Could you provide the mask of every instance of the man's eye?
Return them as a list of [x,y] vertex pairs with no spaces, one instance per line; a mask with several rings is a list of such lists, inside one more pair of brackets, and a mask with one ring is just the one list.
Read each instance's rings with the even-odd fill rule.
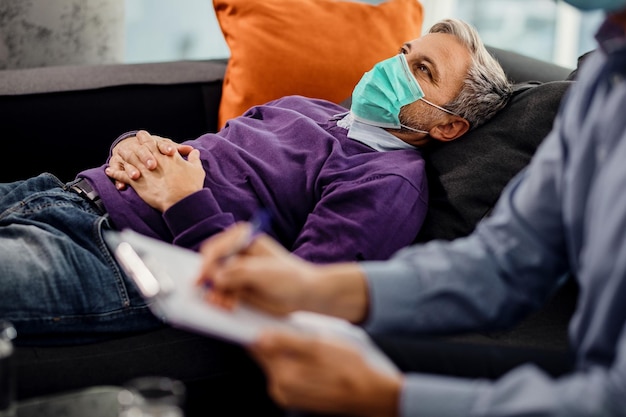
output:
[[429,68],[425,65],[422,64],[417,66],[418,71],[422,72],[426,74],[430,74],[430,72]]
[[416,76],[420,74],[420,73],[430,78],[431,78],[431,72],[428,66],[423,64],[416,64],[414,67],[414,71],[416,72]]

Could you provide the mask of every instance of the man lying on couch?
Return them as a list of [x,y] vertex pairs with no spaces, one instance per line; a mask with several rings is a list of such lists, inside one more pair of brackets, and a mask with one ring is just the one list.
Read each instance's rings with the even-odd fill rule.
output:
[[[430,140],[451,141],[485,122],[506,104],[512,89],[500,65],[489,54],[473,29],[462,21],[446,20],[434,25],[429,34],[403,45],[399,54],[378,64],[355,86],[351,111],[326,101],[290,96],[249,110],[244,116],[231,120],[220,133],[205,135],[179,146],[141,131],[120,136],[106,165],[81,172],[75,181],[65,184],[48,174],[1,186],[0,210],[4,219],[0,231],[3,250],[1,255],[0,316],[13,322],[20,334],[66,333],[65,342],[86,340],[75,335],[145,330],[159,325],[133,286],[129,285],[102,240],[102,229],[129,229],[194,250],[208,237],[241,220],[246,220],[261,206],[275,213],[271,235],[300,257],[316,262],[384,259],[414,240],[427,209],[427,186],[419,147]],[[107,175],[132,187],[116,186]]]

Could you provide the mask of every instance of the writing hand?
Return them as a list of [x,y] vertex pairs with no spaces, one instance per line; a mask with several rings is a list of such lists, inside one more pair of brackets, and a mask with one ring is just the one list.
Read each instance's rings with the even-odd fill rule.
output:
[[238,302],[242,301],[273,314],[285,314],[298,309],[303,309],[306,304],[305,300],[308,289],[314,280],[315,266],[306,262],[290,253],[268,235],[260,234],[245,248],[241,249],[241,240],[250,235],[251,223],[240,222],[223,232],[213,236],[204,243],[200,251],[203,257],[203,262],[197,284],[210,288],[206,295],[207,301],[225,308],[233,308]]

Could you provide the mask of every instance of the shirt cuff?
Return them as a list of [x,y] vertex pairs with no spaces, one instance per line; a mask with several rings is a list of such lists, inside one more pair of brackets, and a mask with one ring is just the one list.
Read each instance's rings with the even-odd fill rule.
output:
[[235,223],[235,219],[231,213],[222,212],[218,204],[213,197],[211,190],[208,188],[204,188],[179,201],[163,213],[163,218],[174,238],[173,244],[194,250],[198,250],[202,242],[208,237],[220,232]]
[[361,325],[370,333],[387,333],[401,326],[397,323],[404,323],[414,315],[414,303],[410,295],[415,293],[417,280],[412,279],[413,275],[402,270],[402,266],[390,268],[389,261],[371,261],[359,263],[366,277],[369,301],[367,317]]
[[489,384],[485,381],[433,375],[413,374],[406,374],[400,396],[399,413],[400,417],[422,416],[455,417],[469,414],[481,392],[488,389]]

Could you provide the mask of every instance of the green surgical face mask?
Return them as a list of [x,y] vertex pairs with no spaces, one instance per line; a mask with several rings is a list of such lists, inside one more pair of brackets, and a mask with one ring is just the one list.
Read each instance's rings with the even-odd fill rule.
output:
[[351,111],[355,119],[363,123],[384,128],[400,129],[402,127],[421,133],[429,133],[426,131],[415,129],[401,124],[398,116],[402,107],[421,99],[428,104],[448,113],[453,113],[424,99],[424,93],[418,82],[411,72],[404,54],[399,54],[375,65],[370,71],[366,72],[354,89],[352,95]]

